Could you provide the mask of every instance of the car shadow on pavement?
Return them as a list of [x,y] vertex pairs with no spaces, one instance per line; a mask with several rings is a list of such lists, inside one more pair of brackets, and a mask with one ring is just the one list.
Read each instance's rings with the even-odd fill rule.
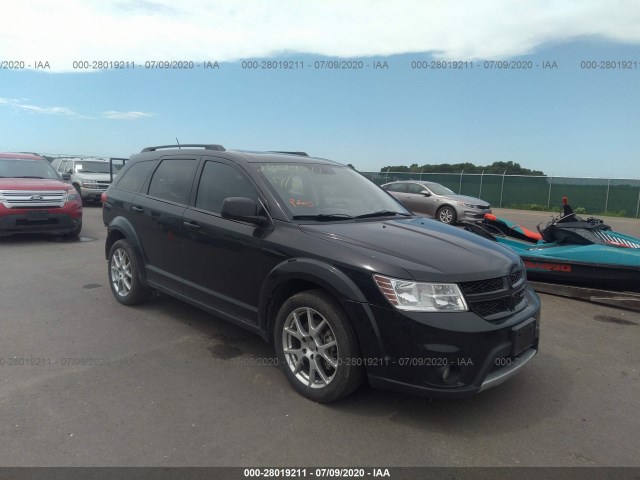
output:
[[[564,407],[573,387],[573,382],[567,368],[560,359],[543,352],[538,354],[518,375],[503,384],[469,398],[454,400],[438,400],[407,394],[375,390],[366,386],[351,396],[329,407],[351,414],[372,417],[386,417],[389,421],[421,430],[446,433],[450,435],[467,436],[481,432],[496,435],[525,430],[558,414]],[[517,409],[512,408],[514,404],[518,405]]]
[[[314,404],[318,408],[328,408],[344,414],[383,419],[415,429],[447,433],[451,435],[467,436],[479,432],[490,433],[494,435],[523,430],[557,415],[562,409],[573,387],[573,382],[567,368],[561,360],[543,351],[530,362],[519,374],[502,385],[469,398],[457,400],[436,400],[414,395],[373,389],[366,384],[349,396],[331,404]],[[264,373],[264,368],[279,369],[276,364],[267,362],[275,357],[273,346],[255,334],[166,295],[155,294],[149,302],[136,308],[151,312],[158,312],[196,331],[208,356],[223,360],[240,357],[248,357],[265,360],[260,364],[249,368],[255,368],[256,374]],[[282,386],[291,389],[291,395],[297,395],[281,373],[274,373],[274,380],[281,374]]]

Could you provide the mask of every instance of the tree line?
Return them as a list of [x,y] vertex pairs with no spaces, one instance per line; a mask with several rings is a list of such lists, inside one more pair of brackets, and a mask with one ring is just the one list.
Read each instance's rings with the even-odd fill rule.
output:
[[501,174],[505,173],[509,175],[522,175],[545,176],[542,171],[525,168],[518,163],[497,161],[490,165],[486,166],[477,166],[473,163],[443,164],[426,164],[421,166],[415,163],[410,166],[402,165],[390,166],[386,166],[380,169],[380,172],[400,172],[423,173],[460,173],[464,170],[464,173],[470,173]]

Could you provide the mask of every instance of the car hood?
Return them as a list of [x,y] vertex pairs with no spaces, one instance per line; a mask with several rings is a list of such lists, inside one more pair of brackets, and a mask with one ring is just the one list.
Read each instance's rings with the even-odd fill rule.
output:
[[369,265],[381,274],[401,267],[417,280],[424,281],[443,281],[454,282],[478,280],[506,275],[522,265],[519,256],[509,249],[475,234],[424,217],[418,217],[410,219],[405,219],[305,225],[300,225],[301,230],[307,234],[322,238],[335,244],[356,250],[369,257]]
[[90,173],[76,172],[74,175],[79,178],[85,180],[90,180],[88,179],[95,180],[106,181],[110,181],[111,178],[109,173]]
[[70,190],[70,185],[60,180],[52,179],[42,179],[20,178],[0,178],[0,190],[23,190],[30,191],[53,190]]
[[446,199],[453,201],[458,201],[471,204],[489,207],[490,205],[489,203],[480,199],[473,197],[463,195],[459,195],[442,195],[438,197]]

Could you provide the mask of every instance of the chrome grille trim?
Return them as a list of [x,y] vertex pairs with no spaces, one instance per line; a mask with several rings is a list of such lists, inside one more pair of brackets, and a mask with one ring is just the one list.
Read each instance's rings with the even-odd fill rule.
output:
[[[7,208],[19,208],[42,207],[63,207],[65,202],[66,190],[0,190],[0,202]],[[32,198],[34,197],[42,197],[40,198]]]

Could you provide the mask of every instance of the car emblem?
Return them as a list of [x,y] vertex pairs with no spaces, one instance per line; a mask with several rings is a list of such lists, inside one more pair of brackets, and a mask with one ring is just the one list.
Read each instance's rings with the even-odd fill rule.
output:
[[34,195],[30,197],[30,200],[35,200],[33,201],[42,200],[44,199],[42,196],[38,195]]

